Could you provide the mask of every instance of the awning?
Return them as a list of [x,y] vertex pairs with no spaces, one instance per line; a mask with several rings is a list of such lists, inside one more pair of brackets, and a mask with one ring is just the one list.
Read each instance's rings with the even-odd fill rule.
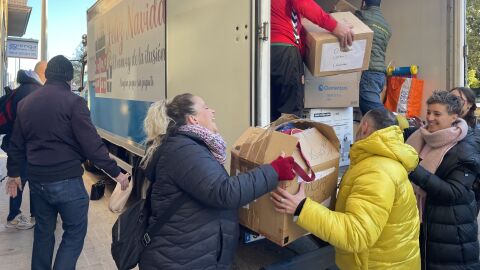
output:
[[8,4],[8,27],[7,32],[8,36],[14,36],[21,37],[25,34],[27,27],[32,8],[28,6],[24,5]]

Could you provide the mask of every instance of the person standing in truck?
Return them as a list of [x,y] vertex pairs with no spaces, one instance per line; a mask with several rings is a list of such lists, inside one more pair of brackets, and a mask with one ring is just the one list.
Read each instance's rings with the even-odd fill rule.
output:
[[360,98],[359,99],[359,106],[362,113],[364,115],[371,109],[379,108],[384,106],[380,95],[384,88],[386,83],[386,70],[385,57],[386,51],[391,35],[391,28],[386,21],[380,8],[381,0],[364,0],[362,4],[362,9],[355,12],[356,16],[374,32],[370,61],[368,70],[363,71],[360,82],[359,89]]
[[271,5],[271,121],[275,120],[283,113],[287,113],[294,114],[301,117],[304,109],[304,69],[302,56],[304,53],[304,43],[301,38],[302,26],[302,19],[304,17],[319,26],[331,32],[338,38],[342,47],[350,46],[353,41],[353,34],[349,26],[339,22],[334,19],[312,0],[272,0]]

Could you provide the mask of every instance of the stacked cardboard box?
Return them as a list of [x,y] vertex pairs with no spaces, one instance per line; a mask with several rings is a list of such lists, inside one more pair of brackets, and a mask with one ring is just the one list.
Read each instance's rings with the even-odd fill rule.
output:
[[[353,107],[359,106],[359,86],[362,70],[368,69],[373,37],[373,31],[356,17],[352,12],[339,12],[331,14],[336,20],[351,25],[354,36],[353,45],[346,51],[342,50],[336,36],[306,20],[302,21],[306,31],[306,41],[307,49],[305,75],[305,118],[333,126],[340,143],[340,166],[349,165],[349,154],[350,144],[354,142],[353,113]],[[337,9],[354,11],[354,7],[341,0],[337,5]]]
[[[269,129],[255,128],[251,127],[245,131],[232,147],[231,160],[231,176],[247,171],[261,164],[268,164],[283,153],[293,156],[296,162],[310,175],[313,171],[315,180],[307,183],[305,187],[307,196],[316,201],[333,209],[335,200],[338,175],[339,142],[332,128],[324,124],[304,119],[298,119],[285,122],[281,120],[274,122]],[[284,246],[308,233],[294,223],[293,216],[276,212],[268,193],[245,206],[239,210],[239,220],[242,225],[262,235],[280,246]],[[299,187],[299,183],[307,179],[297,178],[293,180],[280,182],[279,186],[292,194],[297,194]],[[304,131],[294,135],[288,135],[274,130],[279,126],[287,123],[296,127]],[[310,165],[312,171],[308,169],[306,160]]]
[[338,21],[352,26],[352,31],[354,34],[354,40],[352,46],[346,49],[341,48],[337,38],[333,34],[305,19],[301,21],[306,31],[306,44],[307,48],[306,59],[306,63],[309,69],[314,76],[326,76],[365,70],[368,69],[373,39],[373,31],[359,19],[355,15],[350,12],[337,12],[330,15]]
[[345,108],[331,108],[311,109],[306,111],[305,118],[308,119],[326,124],[333,128],[337,136],[340,143],[340,153],[339,166],[347,166],[350,164],[349,153],[351,144],[354,142],[353,117],[353,107],[347,107]]

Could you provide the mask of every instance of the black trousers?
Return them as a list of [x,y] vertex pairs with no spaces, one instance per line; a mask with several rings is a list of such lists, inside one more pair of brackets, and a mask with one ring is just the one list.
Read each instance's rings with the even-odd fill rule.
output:
[[300,117],[303,117],[304,103],[304,68],[302,58],[299,50],[297,47],[284,45],[272,45],[271,48],[271,99],[271,121],[275,120],[283,113],[294,114]]

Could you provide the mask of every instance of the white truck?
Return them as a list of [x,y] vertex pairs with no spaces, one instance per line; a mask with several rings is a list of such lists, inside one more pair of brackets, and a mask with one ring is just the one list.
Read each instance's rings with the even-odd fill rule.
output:
[[[186,92],[202,96],[216,112],[216,122],[229,145],[249,126],[269,124],[270,23],[270,0],[99,0],[87,11],[88,35],[87,57],[88,61],[88,99],[93,121],[102,137],[109,147],[112,155],[126,171],[131,172],[144,152],[144,137],[142,122],[151,102],[167,98]],[[419,77],[425,80],[424,99],[435,89],[446,89],[465,84],[465,0],[404,0],[400,1],[383,1],[382,6],[386,19],[392,25],[393,35],[387,51],[387,63],[393,60],[396,66],[418,65],[420,69]],[[279,248],[272,245],[253,244],[240,249],[236,264],[239,269],[256,269],[260,266],[266,269],[318,269],[322,264],[325,270],[333,264],[331,249],[312,248],[310,244],[301,244],[299,248]],[[337,0],[316,0],[327,11],[333,10]],[[359,8],[362,0],[349,0],[351,4]]]

